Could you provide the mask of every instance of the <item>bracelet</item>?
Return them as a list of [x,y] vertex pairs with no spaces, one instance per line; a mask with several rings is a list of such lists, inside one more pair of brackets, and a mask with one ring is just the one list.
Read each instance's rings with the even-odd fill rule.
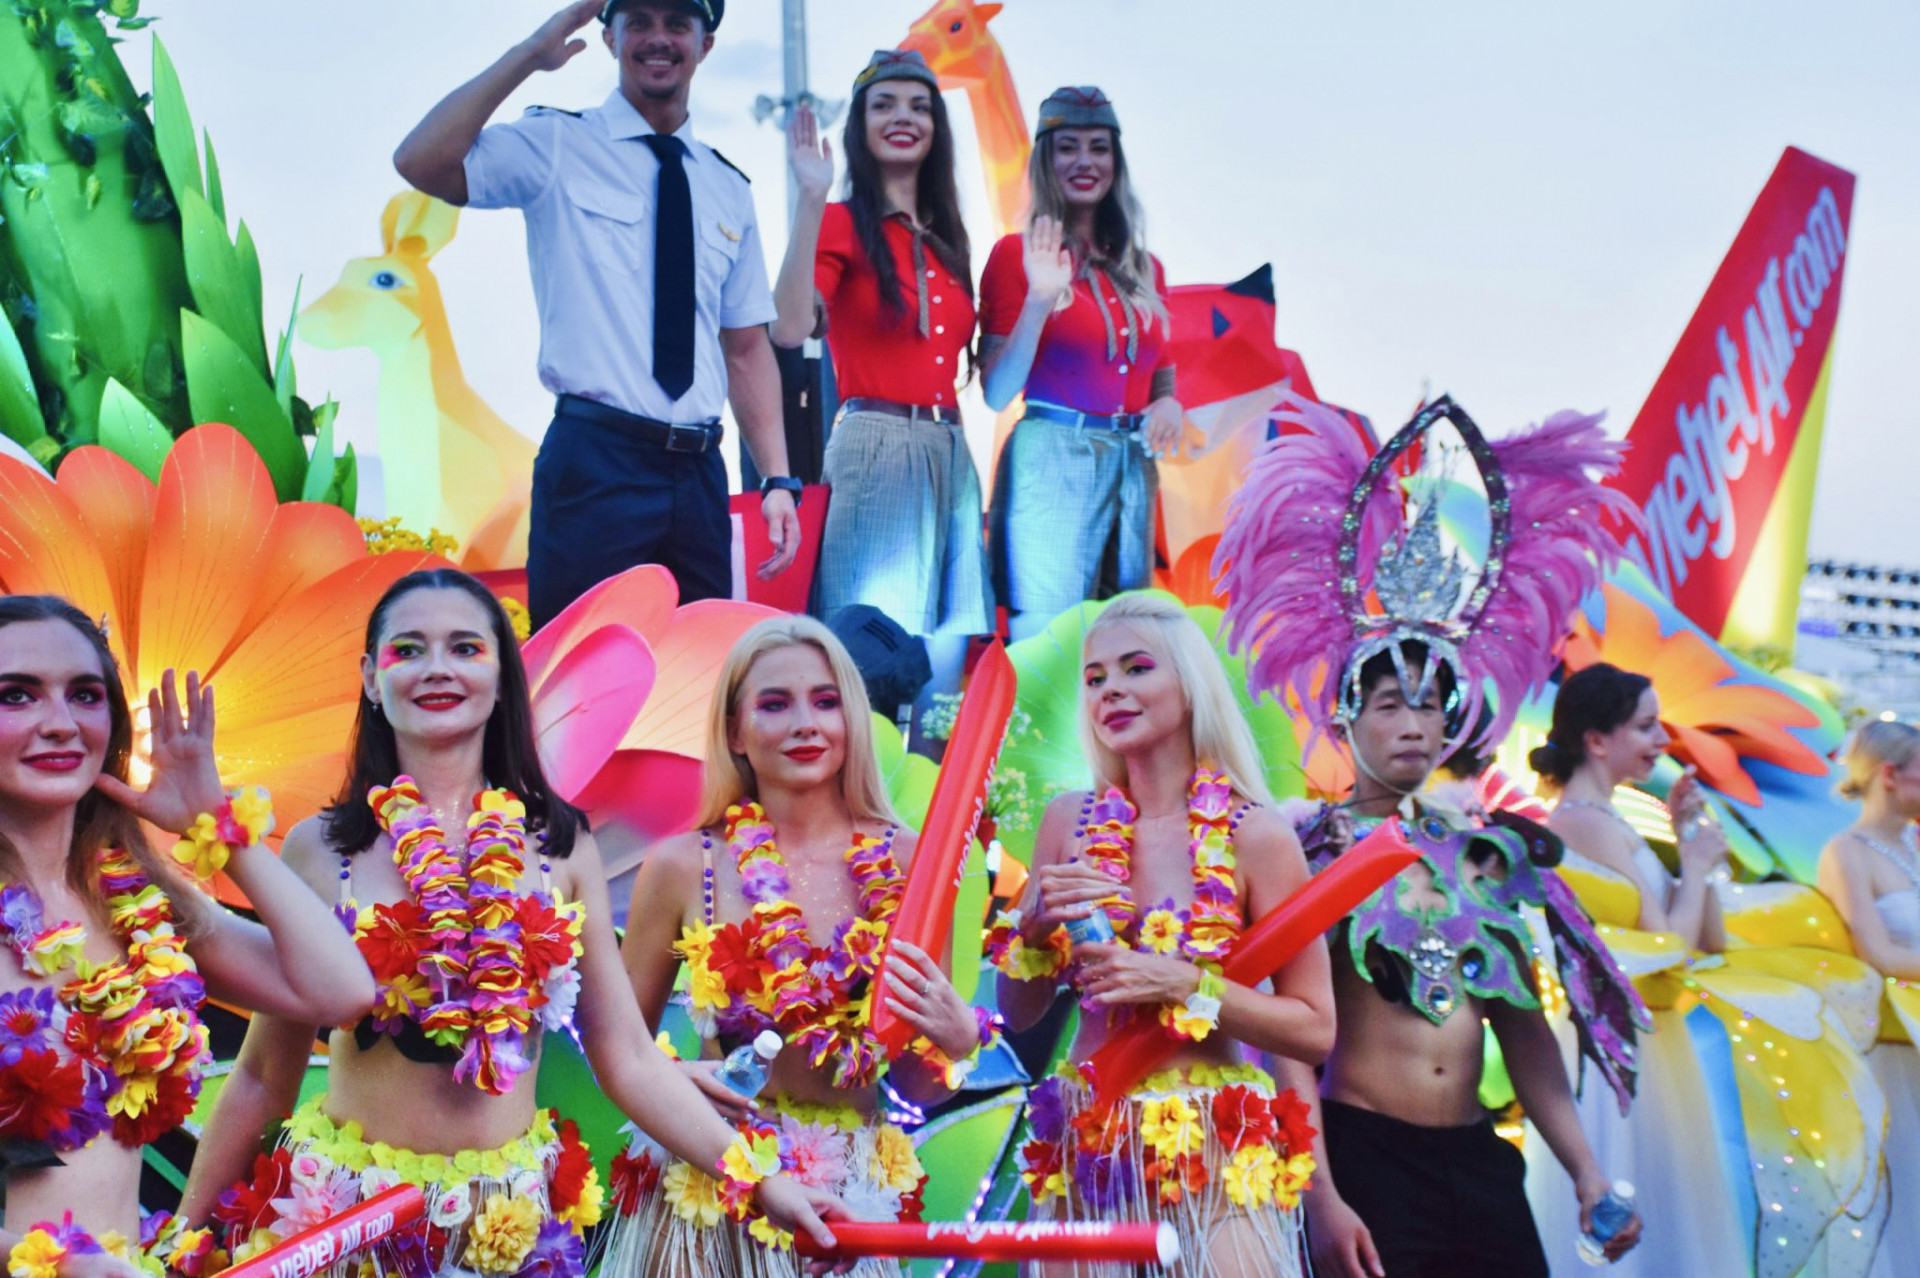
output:
[[716,1164],[719,1182],[717,1195],[724,1210],[735,1222],[746,1223],[758,1213],[753,1202],[753,1191],[763,1180],[781,1170],[779,1134],[776,1128],[747,1119],[742,1121],[733,1140]]
[[1064,927],[1055,927],[1043,947],[1033,947],[1026,942],[1021,932],[1022,914],[1018,909],[1000,911],[987,935],[987,952],[994,966],[1011,978],[1024,981],[1056,976],[1068,966],[1071,947]]
[[973,1011],[978,1027],[977,1041],[970,1052],[959,1058],[951,1058],[927,1036],[918,1037],[909,1045],[909,1050],[922,1057],[928,1065],[939,1071],[944,1085],[951,1090],[958,1091],[977,1067],[980,1054],[1000,1037],[1000,1020],[993,1012],[975,1006]]
[[32,1227],[9,1251],[7,1269],[12,1278],[58,1278],[59,1264],[70,1255],[101,1253],[104,1249],[82,1228],[74,1224],[70,1210],[58,1226],[43,1222]]
[[1162,1008],[1160,1015],[1161,1022],[1175,1037],[1191,1041],[1202,1041],[1218,1026],[1226,984],[1224,978],[1211,969],[1202,968],[1196,991],[1180,1005],[1168,1005]]
[[216,811],[199,815],[175,844],[171,853],[173,860],[204,886],[227,865],[235,848],[253,847],[270,833],[274,825],[270,798],[265,788],[254,786],[233,790]]

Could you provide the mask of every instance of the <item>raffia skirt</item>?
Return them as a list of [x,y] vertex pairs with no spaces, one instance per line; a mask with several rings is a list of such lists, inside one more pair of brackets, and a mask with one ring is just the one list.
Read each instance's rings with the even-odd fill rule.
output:
[[[645,1134],[629,1126],[629,1145],[613,1167],[614,1216],[608,1228],[599,1267],[602,1278],[799,1278],[802,1266],[790,1246],[765,1241],[723,1214],[713,1177],[670,1155]],[[805,1184],[833,1193],[844,1201],[857,1219],[887,1221],[918,1218],[926,1176],[908,1134],[881,1116],[864,1116],[851,1107],[792,1102],[777,1096],[763,1106],[782,1134],[784,1172]],[[860,1261],[851,1272],[861,1278],[899,1278],[901,1267],[891,1259]]]

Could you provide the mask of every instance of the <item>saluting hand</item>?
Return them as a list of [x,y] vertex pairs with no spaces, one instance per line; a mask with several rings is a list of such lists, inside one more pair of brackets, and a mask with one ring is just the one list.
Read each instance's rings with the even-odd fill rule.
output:
[[577,0],[549,18],[522,46],[537,70],[556,71],[587,47],[587,41],[574,34],[598,16],[603,0]]
[[100,792],[154,826],[176,834],[185,831],[200,814],[216,812],[225,798],[213,747],[215,723],[213,688],[202,685],[197,671],[186,674],[184,706],[176,691],[174,670],[167,669],[159,687],[149,691],[148,702],[151,730],[151,780],[142,792],[104,772],[95,784]]
[[799,193],[804,199],[823,200],[830,189],[834,174],[833,152],[830,143],[819,130],[817,117],[809,104],[803,102],[792,112],[788,125],[789,163]]

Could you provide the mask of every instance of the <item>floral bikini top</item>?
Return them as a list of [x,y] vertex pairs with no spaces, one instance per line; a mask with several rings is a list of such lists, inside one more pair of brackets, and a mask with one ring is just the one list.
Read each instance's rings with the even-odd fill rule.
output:
[[412,779],[401,775],[390,788],[374,787],[368,799],[394,846],[393,856],[410,894],[402,901],[361,907],[351,897],[351,859],[341,857],[339,918],[351,931],[378,984],[378,999],[372,1012],[355,1027],[356,1042],[364,1051],[386,1035],[410,1061],[454,1065],[453,1076],[495,1096],[510,1092],[517,1077],[531,1067],[528,1038],[537,1029],[558,1029],[570,1020],[578,995],[583,905],[558,899],[551,885],[551,864],[542,855],[540,889],[520,896],[515,890],[526,866],[525,806],[508,790],[489,790],[477,795],[464,848],[454,849]]
[[0,935],[14,951],[24,972],[44,979],[71,969],[72,976],[61,986],[37,986],[0,995],[0,1172],[58,1165],[57,1155],[85,1147],[104,1131],[125,1147],[137,1148],[180,1125],[193,1111],[209,1052],[207,1031],[197,1015],[206,990],[175,926],[172,905],[162,890],[147,879],[132,856],[118,848],[100,854],[99,873],[114,936],[126,948],[126,956],[95,964],[84,957],[86,930],[74,922],[46,925],[41,899],[24,884],[0,887]]
[[895,827],[876,837],[856,832],[844,856],[858,893],[859,914],[841,923],[824,946],[814,943],[799,906],[787,898],[789,879],[772,827],[759,803],[751,802],[728,808],[724,838],[738,866],[743,894],[752,907],[746,921],[715,926],[712,836],[703,831],[702,921],[685,925],[674,949],[687,963],[692,1018],[703,1037],[748,1038],[769,1028],[803,1047],[816,1070],[831,1064],[836,1088],[870,1087],[878,1078],[885,1062],[870,1033],[873,979],[890,922],[898,910],[906,881],[892,854]]

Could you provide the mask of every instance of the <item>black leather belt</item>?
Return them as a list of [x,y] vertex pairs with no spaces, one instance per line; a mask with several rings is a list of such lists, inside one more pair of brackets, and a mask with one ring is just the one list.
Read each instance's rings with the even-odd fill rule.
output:
[[1027,400],[1023,411],[1026,417],[1088,429],[1107,430],[1122,433],[1135,433],[1141,428],[1145,415],[1140,413],[1121,413],[1107,414],[1083,412],[1040,401]]
[[720,444],[724,431],[720,421],[693,424],[669,423],[627,412],[602,403],[571,394],[563,394],[557,399],[556,418],[566,418],[626,431],[643,440],[656,444],[667,452],[701,454]]
[[944,406],[909,405],[877,398],[855,396],[842,401],[841,414],[856,413],[871,413],[911,420],[927,420],[948,425],[960,425],[961,421],[957,409]]

